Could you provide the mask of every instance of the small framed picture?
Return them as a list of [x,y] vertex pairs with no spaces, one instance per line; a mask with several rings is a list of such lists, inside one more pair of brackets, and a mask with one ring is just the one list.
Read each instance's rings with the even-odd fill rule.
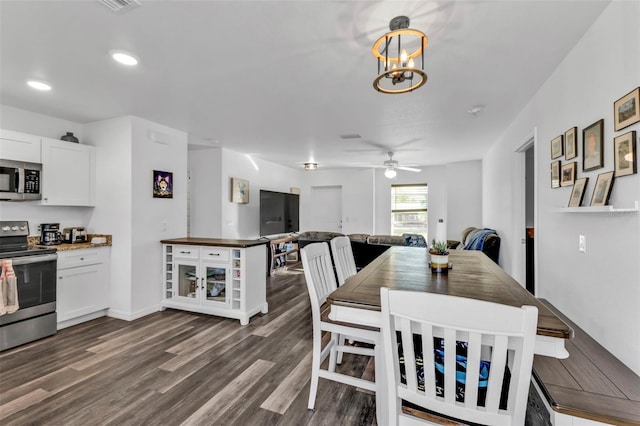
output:
[[604,166],[603,132],[604,128],[604,119],[600,119],[583,130],[583,171],[590,171],[598,169]]
[[591,201],[591,206],[604,206],[608,204],[609,198],[611,191],[613,183],[614,177],[614,171],[603,173],[598,175],[594,189]]
[[618,177],[630,175],[637,173],[636,137],[636,131],[631,131],[615,138],[614,139],[614,162],[615,166],[614,170],[616,179]]
[[552,140],[551,143],[551,159],[555,159],[561,157],[563,154],[563,135],[560,135]]
[[573,162],[562,165],[561,172],[561,177],[560,186],[570,186],[574,185],[574,182],[576,178],[576,174],[577,162]]
[[614,130],[618,131],[640,121],[640,87],[638,87],[621,98],[614,102]]
[[245,204],[249,203],[249,181],[244,179],[236,178],[231,178],[231,202],[234,203]]
[[565,159],[569,160],[577,157],[577,127],[573,127],[565,132],[564,137],[564,149]]
[[586,187],[589,179],[588,177],[584,177],[576,180],[575,181],[571,194],[569,202],[568,207],[580,207],[582,203]]
[[168,172],[153,170],[153,198],[173,198],[173,172]]
[[559,188],[560,186],[560,161],[555,161],[551,163],[551,188]]

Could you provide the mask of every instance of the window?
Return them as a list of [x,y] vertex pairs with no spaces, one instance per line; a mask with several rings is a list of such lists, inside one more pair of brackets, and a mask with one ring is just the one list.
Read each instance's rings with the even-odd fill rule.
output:
[[427,184],[413,184],[409,185],[392,185],[391,192],[391,235],[397,235],[407,233],[422,234],[428,242],[428,188]]

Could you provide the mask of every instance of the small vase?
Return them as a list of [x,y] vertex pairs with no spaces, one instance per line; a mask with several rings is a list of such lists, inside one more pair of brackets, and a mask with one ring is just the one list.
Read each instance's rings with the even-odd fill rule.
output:
[[64,135],[60,138],[61,140],[70,142],[79,143],[79,139],[73,135],[73,132],[66,132],[66,135]]
[[430,264],[432,272],[443,273],[448,273],[448,255],[442,255],[430,254]]

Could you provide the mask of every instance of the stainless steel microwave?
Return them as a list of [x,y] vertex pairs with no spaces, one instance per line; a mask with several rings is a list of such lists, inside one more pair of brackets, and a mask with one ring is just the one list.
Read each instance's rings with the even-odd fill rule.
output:
[[13,201],[30,200],[41,200],[41,185],[42,165],[37,163],[22,162],[18,161],[0,159],[0,200],[9,200]]

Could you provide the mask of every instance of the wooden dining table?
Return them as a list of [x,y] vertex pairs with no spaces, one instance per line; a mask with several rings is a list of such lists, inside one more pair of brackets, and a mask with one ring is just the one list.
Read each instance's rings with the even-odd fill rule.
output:
[[[483,253],[479,251],[451,250],[449,256],[451,267],[446,274],[431,272],[427,248],[392,246],[327,297],[331,307],[330,320],[362,326],[379,328],[381,326],[380,287],[402,290],[435,293],[475,299],[518,307],[525,305],[532,305],[538,307],[538,320],[536,340],[534,351],[536,354],[566,359],[569,355],[563,343],[573,336],[573,330],[543,304]],[[375,353],[376,391],[376,409],[379,424],[386,424],[386,397],[388,387],[384,364],[384,355],[381,342],[377,342]]]

